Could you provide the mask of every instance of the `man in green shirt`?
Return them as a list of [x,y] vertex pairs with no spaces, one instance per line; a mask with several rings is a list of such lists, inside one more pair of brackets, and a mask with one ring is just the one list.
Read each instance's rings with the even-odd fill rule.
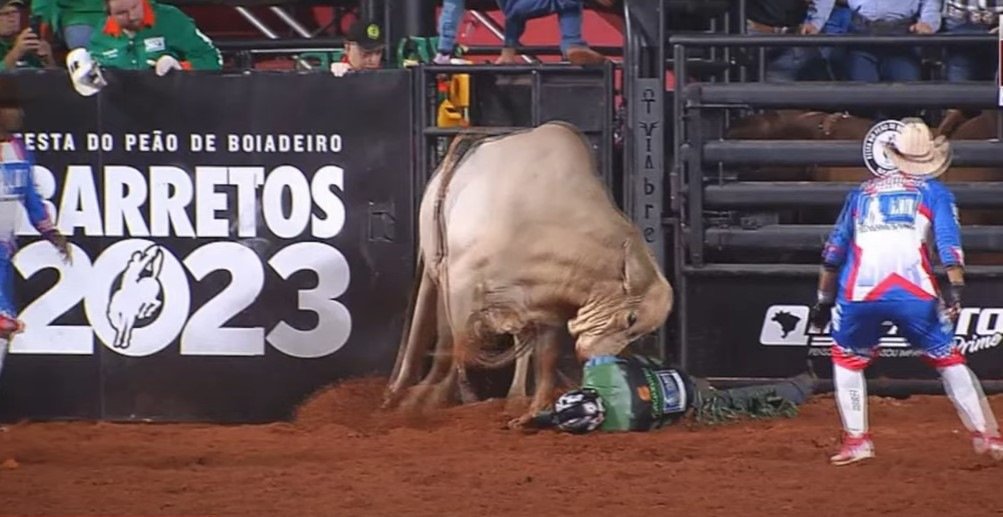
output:
[[102,29],[92,36],[87,50],[100,67],[136,70],[153,68],[159,76],[173,70],[219,70],[223,67],[221,54],[209,38],[198,29],[192,19],[175,7],[151,2],[147,0],[106,0],[109,14]]
[[530,427],[554,427],[571,433],[585,433],[598,429],[605,432],[648,431],[674,423],[692,411],[698,421],[714,424],[740,417],[768,418],[782,416],[793,416],[814,391],[816,377],[808,373],[777,383],[722,390],[713,389],[703,381],[692,378],[680,370],[664,366],[654,359],[642,356],[599,356],[589,359],[584,366],[582,388],[563,394],[552,408],[537,414],[530,423]]
[[31,14],[39,16],[51,28],[53,32],[60,35],[69,50],[86,47],[94,31],[99,29],[107,16],[105,8],[105,0],[31,0]]
[[0,70],[7,70],[20,67],[41,68],[54,65],[51,49],[49,44],[32,31],[30,27],[22,27],[22,11],[25,6],[22,0],[0,0],[0,55],[2,59],[0,63]]

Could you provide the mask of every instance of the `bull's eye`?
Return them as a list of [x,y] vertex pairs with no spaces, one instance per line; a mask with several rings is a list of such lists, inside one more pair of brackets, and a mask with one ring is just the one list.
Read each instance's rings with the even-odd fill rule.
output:
[[628,327],[629,327],[633,326],[636,322],[637,320],[637,316],[635,312],[630,312],[628,315],[627,319]]

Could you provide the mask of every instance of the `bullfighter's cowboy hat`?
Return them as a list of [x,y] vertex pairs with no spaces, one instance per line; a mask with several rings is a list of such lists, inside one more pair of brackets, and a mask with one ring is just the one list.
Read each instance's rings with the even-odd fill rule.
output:
[[942,134],[934,139],[928,126],[919,118],[907,118],[902,120],[904,125],[893,139],[885,144],[886,155],[904,175],[933,178],[945,173],[952,160],[952,152],[950,144]]

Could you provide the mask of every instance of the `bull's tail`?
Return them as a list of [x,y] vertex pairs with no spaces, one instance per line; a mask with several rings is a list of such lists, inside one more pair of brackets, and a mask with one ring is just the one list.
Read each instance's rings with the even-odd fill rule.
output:
[[437,301],[437,289],[426,273],[422,254],[419,251],[416,266],[416,275],[409,304],[409,310],[405,317],[395,365],[388,384],[384,404],[389,405],[402,389],[414,383],[421,373],[424,355],[428,352],[434,337],[435,329],[435,309]]
[[418,296],[422,286],[424,275],[423,257],[419,251],[417,258],[415,269],[415,277],[413,282],[412,289],[408,304],[408,309],[404,316],[404,321],[397,354],[394,367],[391,374],[391,380],[395,379],[399,373],[408,341],[409,334],[412,327],[417,307]]

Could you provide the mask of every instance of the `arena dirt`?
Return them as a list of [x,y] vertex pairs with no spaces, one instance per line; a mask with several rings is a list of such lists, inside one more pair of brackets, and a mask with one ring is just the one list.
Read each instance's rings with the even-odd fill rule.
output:
[[[975,456],[953,409],[945,398],[925,396],[901,400],[871,398],[871,420],[878,456],[869,463],[839,468],[829,467],[827,457],[836,450],[840,424],[830,396],[817,396],[796,419],[735,423],[713,428],[677,427],[645,434],[571,436],[547,432],[524,434],[503,429],[508,416],[499,400],[441,411],[423,418],[389,415],[375,409],[384,383],[379,378],[350,381],[319,394],[301,406],[293,423],[248,426],[76,423],[22,423],[0,434],[0,515],[256,515],[267,516],[420,515],[674,515],[699,516],[834,515],[982,516],[1003,514],[1003,466]],[[992,398],[997,413],[1003,413],[1003,397]]]

